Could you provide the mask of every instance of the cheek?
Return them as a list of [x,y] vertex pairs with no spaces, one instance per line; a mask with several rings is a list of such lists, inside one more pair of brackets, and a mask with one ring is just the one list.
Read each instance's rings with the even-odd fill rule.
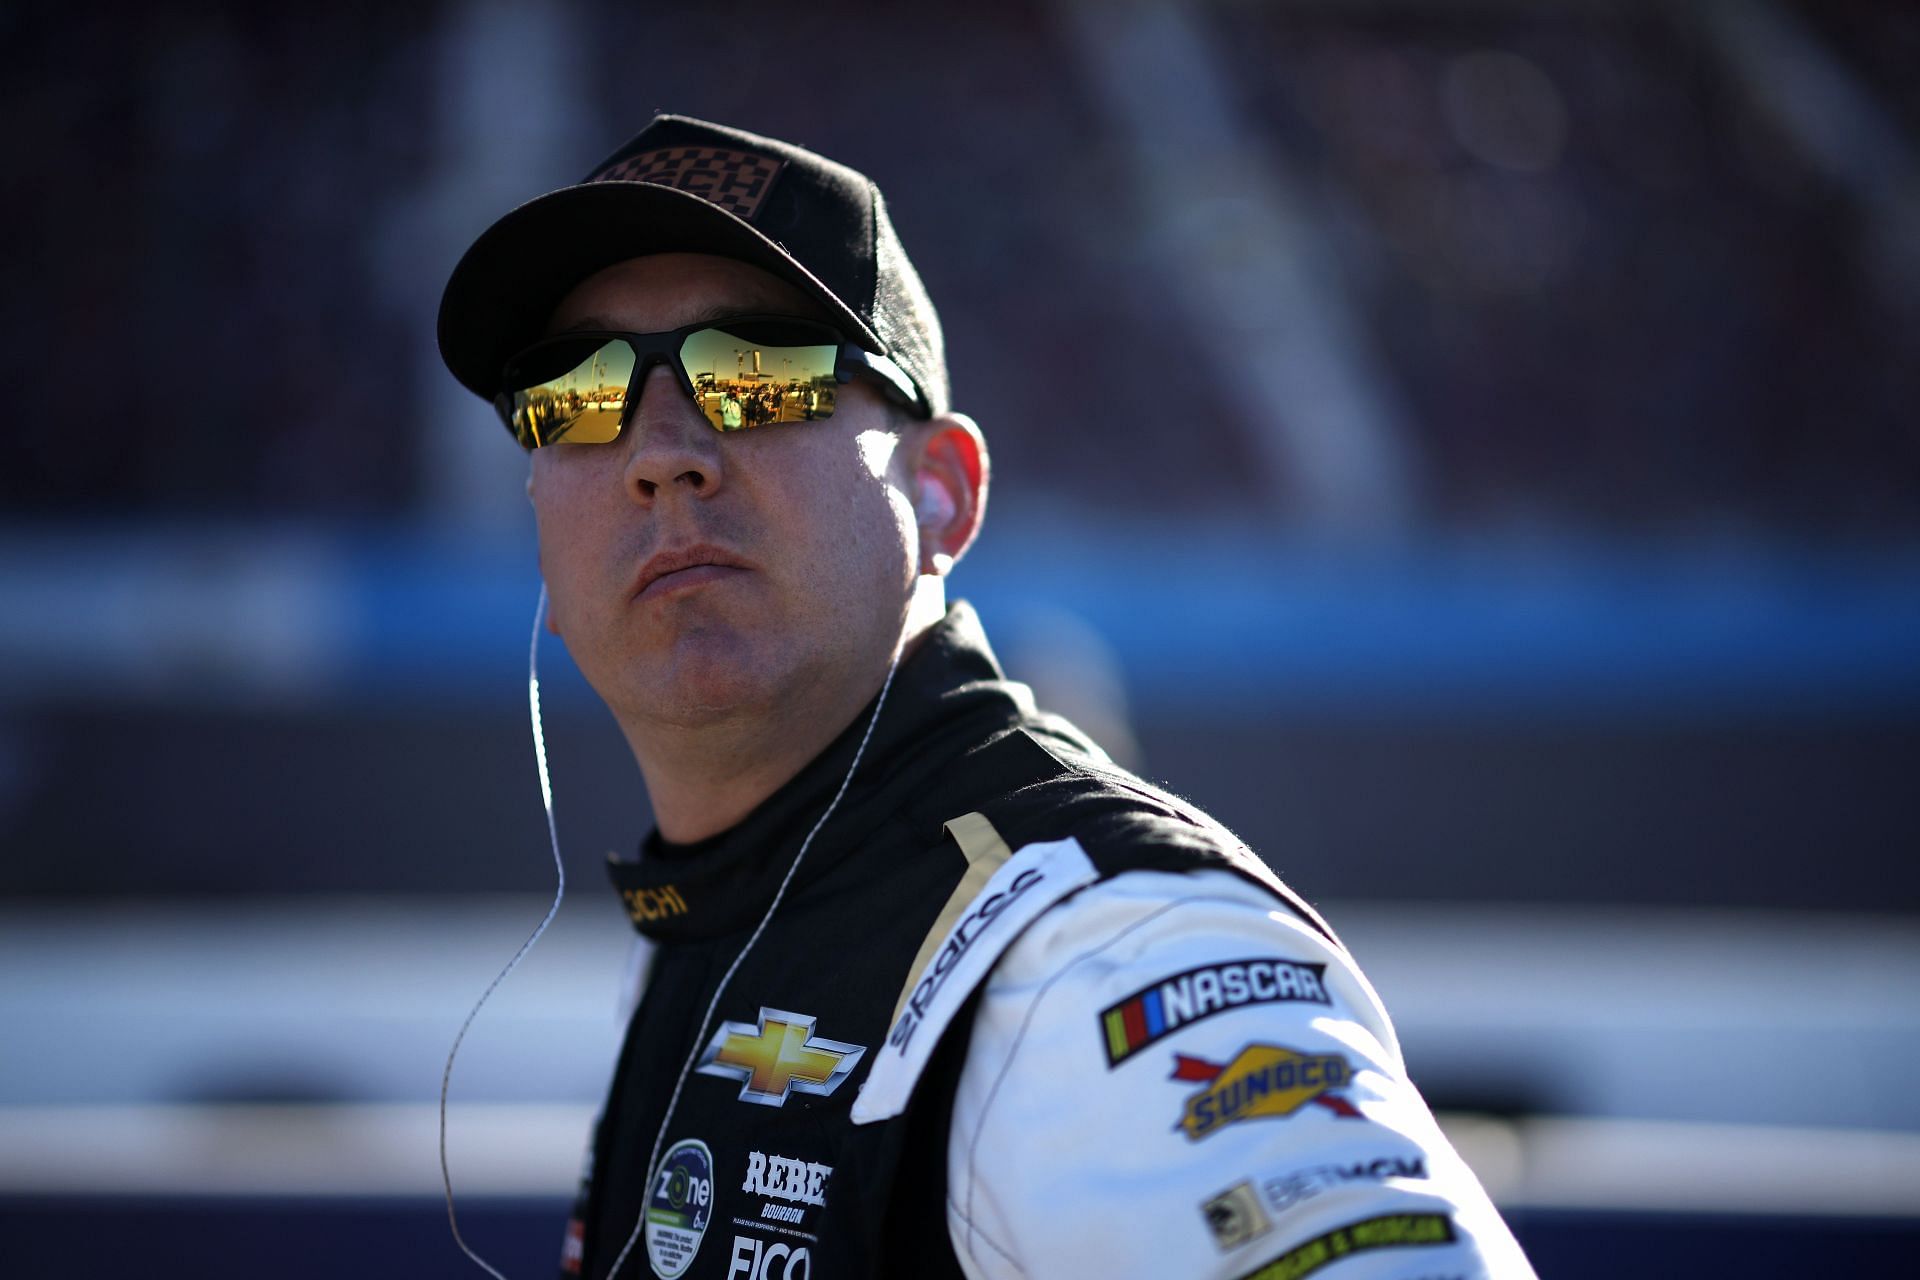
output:
[[875,504],[876,514],[869,527],[886,536],[892,548],[911,563],[917,552],[918,522],[908,490],[911,478],[899,464],[903,455],[899,437],[890,431],[872,430],[863,433],[859,440],[864,496]]
[[868,475],[877,478],[885,478],[898,451],[898,440],[889,432],[878,430],[868,430],[861,433],[856,444],[861,461]]
[[788,564],[794,580],[804,583],[814,608],[843,617],[877,605],[895,594],[907,575],[912,511],[887,477],[883,460],[876,473],[871,452],[842,452],[837,460],[819,459],[820,465],[781,472],[770,504],[783,514],[769,523],[769,533],[778,528],[782,545],[776,554]]
[[536,525],[539,568],[548,588],[551,614],[556,622],[565,626],[581,592],[573,588],[592,563],[585,553],[591,545],[598,522],[586,495],[561,469],[549,467],[544,474],[537,474],[530,490]]
[[562,535],[559,513],[566,508],[557,499],[555,479],[549,474],[541,474],[537,468],[528,483],[528,493],[535,520],[537,550],[542,573],[550,578],[554,562],[558,560],[556,545]]
[[904,489],[906,477],[892,475],[892,465],[897,456],[897,439],[887,432],[871,432],[861,440],[860,461],[849,503],[854,519],[849,543],[856,543],[873,585],[891,584],[909,579],[916,548],[917,524],[911,502]]

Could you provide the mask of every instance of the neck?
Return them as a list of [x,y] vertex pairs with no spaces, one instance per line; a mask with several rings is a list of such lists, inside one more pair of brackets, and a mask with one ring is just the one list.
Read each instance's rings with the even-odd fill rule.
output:
[[[852,723],[879,692],[891,667],[882,666],[834,690],[813,681],[774,706],[690,726],[632,722],[622,718],[621,726],[643,775],[660,835],[671,843],[691,843],[728,830],[796,776]],[[919,591],[911,604],[894,665],[904,661],[944,613],[944,599]]]

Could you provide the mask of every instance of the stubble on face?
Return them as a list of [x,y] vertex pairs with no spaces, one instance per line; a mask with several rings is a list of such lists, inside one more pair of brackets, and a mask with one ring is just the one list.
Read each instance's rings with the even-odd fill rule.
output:
[[[621,439],[609,445],[556,446],[534,452],[531,486],[555,627],[642,757],[653,740],[732,726],[739,742],[757,733],[832,737],[877,688],[905,621],[915,578],[914,521],[900,472],[899,437],[879,396],[858,382],[841,386],[832,418],[723,434],[712,429],[669,371],[655,367]],[[733,260],[677,254],[630,260],[591,277],[560,303],[550,325],[656,332],[728,314],[819,315],[803,294],[764,272]],[[710,545],[740,563],[706,580],[634,597],[638,574],[656,553]]]

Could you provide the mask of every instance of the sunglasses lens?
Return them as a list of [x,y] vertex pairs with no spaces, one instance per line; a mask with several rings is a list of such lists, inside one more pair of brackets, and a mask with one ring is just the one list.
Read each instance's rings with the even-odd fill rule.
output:
[[743,320],[697,330],[685,339],[679,355],[694,388],[696,402],[713,427],[727,432],[771,424],[822,420],[833,414],[837,385],[835,370],[840,340],[833,330],[810,322],[789,320]]
[[604,444],[618,437],[636,356],[626,340],[587,336],[576,338],[562,337],[538,344],[510,362],[503,376],[503,389],[496,402],[502,416],[523,447],[534,448],[557,443]]

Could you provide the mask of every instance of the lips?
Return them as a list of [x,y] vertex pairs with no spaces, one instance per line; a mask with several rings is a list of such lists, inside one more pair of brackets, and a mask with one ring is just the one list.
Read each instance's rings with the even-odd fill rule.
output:
[[634,598],[663,594],[680,586],[691,586],[751,568],[743,558],[723,548],[707,544],[698,544],[690,547],[661,551],[646,561],[635,581]]

